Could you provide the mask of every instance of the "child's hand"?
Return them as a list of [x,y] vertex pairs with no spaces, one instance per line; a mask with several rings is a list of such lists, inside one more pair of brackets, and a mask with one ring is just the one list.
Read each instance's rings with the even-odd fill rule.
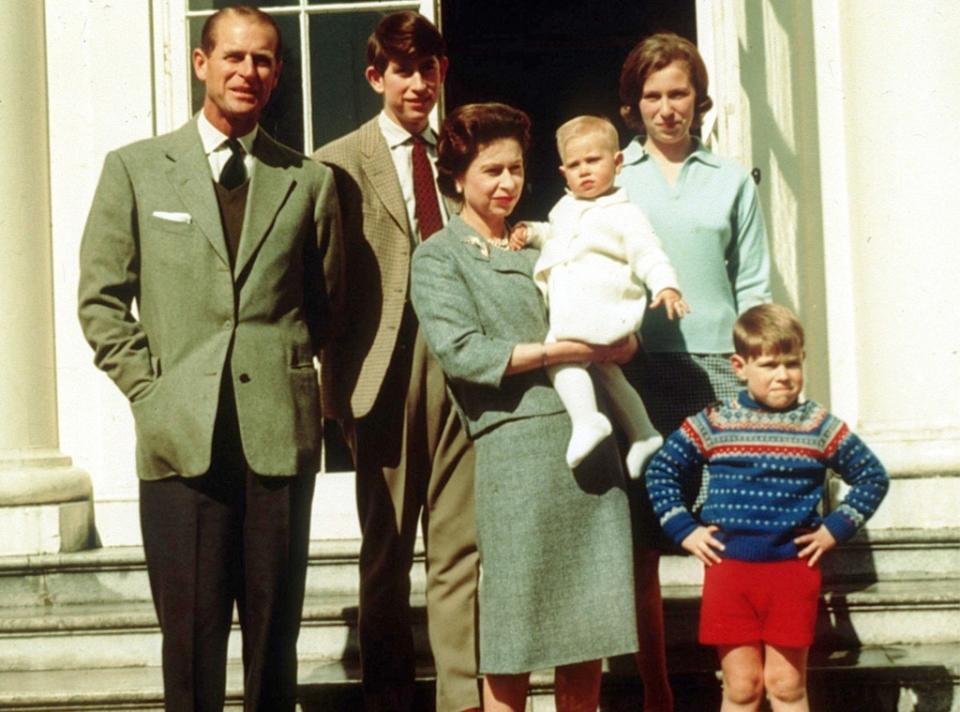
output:
[[521,250],[525,246],[527,239],[527,226],[523,223],[519,223],[513,227],[509,236],[509,249],[513,251]]
[[813,532],[796,537],[793,542],[799,547],[802,547],[798,553],[798,558],[805,558],[810,557],[808,564],[811,568],[815,565],[823,554],[836,546],[836,539],[825,526],[821,525],[818,529]]
[[658,307],[662,304],[665,308],[668,319],[672,320],[676,319],[680,319],[693,310],[690,307],[683,299],[681,294],[676,290],[672,288],[665,288],[659,292],[649,306],[650,310]]
[[715,525],[698,527],[682,541],[681,546],[687,551],[703,562],[707,566],[721,562],[721,557],[715,552],[725,550],[724,545],[712,535],[720,528]]

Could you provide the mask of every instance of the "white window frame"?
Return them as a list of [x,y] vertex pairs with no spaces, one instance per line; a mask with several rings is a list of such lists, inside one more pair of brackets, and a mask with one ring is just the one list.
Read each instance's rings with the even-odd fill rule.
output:
[[[190,60],[189,33],[189,19],[197,17],[206,17],[215,11],[188,11],[187,0],[162,0],[153,4],[153,57],[155,81],[154,103],[156,132],[160,134],[174,130],[190,118],[190,81],[192,69]],[[302,84],[304,146],[313,147],[311,60],[309,44],[309,19],[311,15],[342,13],[346,11],[372,11],[389,12],[414,9],[437,23],[439,0],[382,0],[320,4],[306,0],[300,0],[295,4],[280,6],[266,6],[260,9],[274,16],[299,16]],[[291,42],[293,38],[285,38],[285,42]]]
[[740,24],[742,20],[742,12],[736,3],[720,2],[713,0],[696,0],[695,7],[697,29],[697,47],[705,63],[710,81],[709,93],[714,101],[713,107],[704,115],[702,125],[702,137],[706,144],[717,153],[734,159],[746,166],[752,165],[750,135],[744,119],[748,114],[749,107],[740,83]]

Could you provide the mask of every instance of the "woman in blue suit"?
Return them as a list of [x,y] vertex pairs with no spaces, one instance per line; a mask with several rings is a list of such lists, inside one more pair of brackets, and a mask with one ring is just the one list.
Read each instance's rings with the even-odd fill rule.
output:
[[563,459],[570,432],[570,421],[544,370],[545,365],[569,362],[627,361],[638,348],[634,337],[609,347],[566,341],[544,344],[549,326],[540,294],[532,279],[536,250],[509,251],[507,219],[521,196],[524,180],[524,155],[529,142],[529,118],[522,112],[501,104],[472,104],[452,111],[440,131],[438,165],[440,191],[462,203],[462,212],[416,250],[412,270],[412,299],[426,340],[443,369],[476,452],[476,502],[481,571],[479,593],[480,669],[484,674],[484,710],[524,710],[529,671],[555,667],[558,710],[596,709],[599,694],[600,658],[637,651],[629,510],[619,454],[610,438],[573,472]]

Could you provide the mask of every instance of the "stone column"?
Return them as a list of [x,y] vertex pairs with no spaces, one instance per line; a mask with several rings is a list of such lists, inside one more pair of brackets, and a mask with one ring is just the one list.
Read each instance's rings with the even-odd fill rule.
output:
[[54,346],[49,160],[47,121],[44,4],[35,0],[4,0],[0,5],[0,66],[7,68],[0,75],[0,154],[5,162],[0,174],[0,332],[0,549],[0,555],[71,551],[89,547],[95,539],[90,478],[59,451]]
[[911,4],[908,11],[894,0],[858,0],[836,4],[829,0],[813,2],[816,39],[820,149],[832,405],[878,451],[894,478],[891,494],[875,520],[875,525],[899,527],[956,527],[960,520],[960,292],[957,287],[960,264],[957,236],[960,232],[960,163],[956,158],[956,130],[960,123],[960,53],[955,42],[960,30],[960,6],[947,0]]

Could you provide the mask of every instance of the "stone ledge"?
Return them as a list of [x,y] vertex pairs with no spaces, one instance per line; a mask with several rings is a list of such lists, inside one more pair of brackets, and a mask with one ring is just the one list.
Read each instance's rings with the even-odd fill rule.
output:
[[[882,646],[836,651],[812,651],[810,665],[811,701],[829,702],[813,709],[874,710],[950,710],[960,697],[960,644],[908,646]],[[84,669],[35,672],[0,672],[0,710],[71,710],[160,709],[162,705],[162,677],[159,667]],[[300,660],[299,679],[302,712],[328,710],[347,712],[360,709],[359,671],[356,665],[305,658]],[[680,712],[709,709],[711,700],[719,700],[718,666],[712,649],[698,648],[671,651],[668,665]],[[604,710],[636,710],[643,691],[629,657],[605,661],[603,690]],[[551,709],[552,671],[537,671],[531,677],[530,708],[535,711]],[[433,669],[429,661],[421,661],[417,668],[419,709],[429,710],[433,689]],[[230,663],[227,672],[227,709],[241,709],[242,668],[238,663]],[[881,700],[894,700],[892,707]]]

